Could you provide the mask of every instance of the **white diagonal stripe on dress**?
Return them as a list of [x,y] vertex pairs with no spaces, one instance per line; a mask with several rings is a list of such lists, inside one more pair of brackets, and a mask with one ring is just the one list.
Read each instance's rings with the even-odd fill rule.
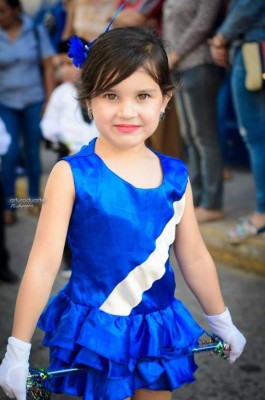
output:
[[156,248],[149,256],[146,261],[136,267],[127,275],[125,279],[118,283],[99,309],[109,314],[125,316],[129,315],[132,309],[139,304],[142,298],[142,294],[151,287],[153,283],[164,275],[165,271],[165,264],[168,258],[169,246],[173,243],[175,236],[175,225],[179,223],[184,210],[185,202],[185,196],[184,194],[180,201],[174,202],[174,216],[169,220],[161,234],[156,241]]

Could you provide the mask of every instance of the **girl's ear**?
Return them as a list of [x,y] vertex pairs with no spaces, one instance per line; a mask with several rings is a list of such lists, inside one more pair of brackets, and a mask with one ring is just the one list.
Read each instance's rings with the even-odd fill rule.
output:
[[87,109],[91,109],[91,102],[89,100],[85,100],[85,102]]
[[173,95],[173,91],[170,91],[166,93],[163,97],[163,111],[164,111],[168,103],[172,97]]

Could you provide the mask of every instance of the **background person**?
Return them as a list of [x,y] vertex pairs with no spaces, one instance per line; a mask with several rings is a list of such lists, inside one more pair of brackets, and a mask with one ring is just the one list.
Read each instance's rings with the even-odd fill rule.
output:
[[64,40],[75,34],[89,42],[98,37],[100,33],[104,31],[109,22],[109,18],[113,15],[116,9],[116,4],[114,0],[99,0],[96,2],[93,0],[75,0],[70,2],[67,10],[67,17],[66,21],[65,28],[62,38]]
[[[98,132],[93,120],[89,119],[87,112],[83,109],[78,101],[78,91],[77,87],[80,74],[80,70],[74,67],[67,54],[69,48],[68,41],[61,41],[59,45],[56,57],[57,74],[60,78],[61,84],[55,88],[50,98],[41,121],[41,128],[44,138],[54,143],[59,150],[59,157],[65,156],[76,152],[80,150],[82,146],[88,144],[91,139],[98,136]],[[64,154],[60,154],[60,148],[64,148]]]
[[35,28],[31,19],[22,12],[19,0],[0,0],[0,72],[1,76],[0,87],[0,114],[12,139],[8,152],[2,158],[2,172],[5,194],[5,210],[4,220],[6,224],[12,224],[14,220],[14,212],[10,210],[9,198],[15,197],[15,189],[16,169],[19,155],[21,138],[23,143],[28,181],[28,193],[30,198],[40,198],[40,177],[41,173],[40,154],[40,148],[41,134],[39,125],[42,111],[45,103],[48,99],[54,87],[54,74],[52,60],[54,52],[45,29],[41,26]]
[[216,66],[211,56],[208,41],[214,30],[221,11],[222,0],[210,0],[167,0],[164,4],[163,27],[165,39],[169,41],[171,48],[169,59],[171,68],[180,78],[180,89],[175,96],[176,103],[180,124],[180,131],[187,149],[188,162],[196,215],[199,222],[204,222],[217,220],[223,218],[223,167],[218,135],[217,116],[217,100],[218,92],[224,77],[224,71]]
[[[260,43],[264,46],[265,38],[265,4],[263,0],[258,0],[254,2],[250,0],[231,0],[226,18],[218,30],[211,43],[211,49],[212,55],[218,65],[227,67],[231,62],[231,85],[234,104],[236,114],[240,133],[247,147],[249,153],[251,166],[255,184],[256,192],[256,209],[251,216],[242,216],[235,227],[228,232],[228,242],[236,244],[240,243],[248,238],[265,232],[265,116],[264,110],[265,100],[265,87],[261,69],[257,63],[263,64],[260,58],[260,51],[256,48],[253,53],[245,53],[245,59],[243,56],[243,46],[247,43],[252,43],[252,49]],[[253,67],[260,70],[259,75],[253,77],[255,82],[256,78],[260,82],[259,87],[249,88],[245,85],[247,77],[251,78]],[[228,57],[228,48],[230,52],[230,61]]]

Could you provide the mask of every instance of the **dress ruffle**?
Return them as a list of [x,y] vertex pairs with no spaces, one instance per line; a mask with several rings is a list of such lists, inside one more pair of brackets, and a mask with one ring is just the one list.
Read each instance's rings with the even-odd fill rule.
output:
[[52,299],[39,321],[38,325],[45,333],[43,344],[51,348],[51,362],[50,369],[69,367],[88,367],[87,372],[80,374],[55,379],[53,391],[57,393],[66,393],[77,396],[83,396],[84,400],[121,400],[132,395],[137,388],[144,388],[152,390],[172,390],[184,384],[194,380],[193,375],[197,367],[192,356],[186,354],[193,348],[204,331],[199,327],[183,304],[178,299],[173,299],[171,304],[164,309],[146,314],[140,314],[129,316],[120,316],[108,314],[96,308],[92,308],[74,303],[63,291]]

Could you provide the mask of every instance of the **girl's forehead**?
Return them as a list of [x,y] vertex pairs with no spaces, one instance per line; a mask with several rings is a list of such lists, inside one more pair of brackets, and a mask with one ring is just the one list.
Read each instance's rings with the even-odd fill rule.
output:
[[135,71],[129,76],[120,82],[116,85],[111,88],[114,89],[121,89],[129,87],[138,90],[150,88],[151,89],[160,89],[159,86],[152,76],[148,72],[144,67],[141,67]]

